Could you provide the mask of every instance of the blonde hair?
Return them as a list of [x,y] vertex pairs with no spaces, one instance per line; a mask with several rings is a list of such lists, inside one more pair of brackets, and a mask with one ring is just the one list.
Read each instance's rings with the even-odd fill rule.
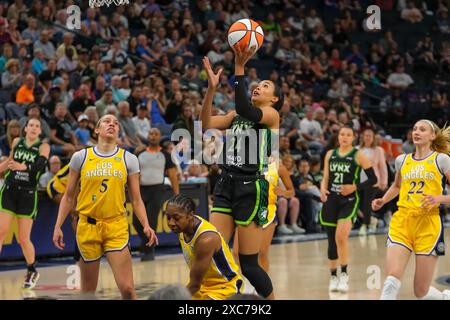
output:
[[378,142],[377,136],[375,132],[372,128],[365,128],[360,136],[360,147],[363,148],[365,147],[364,140],[364,133],[367,131],[371,131],[373,134],[373,140],[370,146],[368,147],[372,148],[376,148],[379,144],[379,140]]
[[432,129],[436,136],[434,140],[432,140],[431,145],[431,149],[437,152],[442,153],[449,154],[450,152],[450,127],[445,124],[443,128],[439,128],[433,121],[427,120],[419,120],[425,122],[426,122]]

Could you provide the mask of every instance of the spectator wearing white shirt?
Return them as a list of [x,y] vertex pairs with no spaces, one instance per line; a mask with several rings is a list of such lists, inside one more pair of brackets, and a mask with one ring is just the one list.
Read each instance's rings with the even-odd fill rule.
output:
[[306,18],[306,23],[307,29],[311,30],[320,25],[321,23],[322,25],[322,21],[320,17],[318,17],[315,9],[311,9],[309,14]]
[[212,42],[212,50],[209,51],[207,55],[209,59],[211,64],[213,65],[219,62],[224,60],[224,55],[221,51],[221,41],[217,39],[214,39]]
[[148,120],[149,112],[145,105],[140,105],[138,108],[137,115],[132,118],[132,120],[137,130],[136,134],[141,140],[144,144],[147,144],[148,142],[147,138],[149,134],[151,128],[151,124],[149,118]]
[[305,118],[301,120],[300,125],[300,132],[302,136],[307,143],[312,153],[316,154],[320,154],[324,147],[324,143],[323,134],[321,126],[319,122],[313,119],[314,113],[313,108],[307,108],[305,114]]
[[42,49],[46,59],[54,59],[56,56],[56,50],[53,44],[50,40],[50,31],[48,30],[42,30],[38,41],[34,42],[34,50],[41,49]]
[[50,157],[49,162],[49,170],[48,170],[43,174],[42,175],[39,180],[39,187],[42,189],[46,189],[49,182],[54,176],[61,168],[61,161],[59,157],[55,155]]
[[410,85],[414,83],[414,81],[409,74],[405,73],[403,65],[399,65],[396,67],[396,71],[390,74],[387,80],[387,82],[390,88],[405,89],[409,87]]

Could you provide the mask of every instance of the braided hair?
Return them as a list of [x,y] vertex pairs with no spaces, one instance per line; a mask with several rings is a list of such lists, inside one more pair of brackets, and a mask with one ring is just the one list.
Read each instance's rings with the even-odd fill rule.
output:
[[193,200],[190,198],[182,194],[178,194],[173,196],[167,201],[166,206],[171,205],[175,206],[182,209],[187,213],[189,214],[193,214],[195,210],[196,206]]

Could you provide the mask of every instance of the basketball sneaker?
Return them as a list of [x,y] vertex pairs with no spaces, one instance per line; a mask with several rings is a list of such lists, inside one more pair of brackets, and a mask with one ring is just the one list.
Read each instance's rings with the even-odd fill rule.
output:
[[290,229],[292,230],[294,234],[304,234],[306,232],[305,229],[304,229],[300,227],[296,224],[292,224],[291,226],[290,224]]
[[367,226],[364,224],[362,225],[361,226],[358,233],[359,236],[366,236],[367,234]]
[[340,275],[339,280],[338,291],[342,292],[340,293],[344,293],[348,292],[349,286],[348,288],[348,283],[349,277],[347,273],[343,272]]
[[338,277],[333,275],[334,276],[331,276],[329,284],[329,291],[333,292],[337,292],[338,290],[339,281]]
[[290,229],[284,224],[283,225],[279,225],[278,228],[277,233],[280,235],[291,235],[295,232],[294,231]]
[[22,287],[24,289],[32,289],[35,287],[40,276],[40,274],[36,271],[28,271],[25,277],[25,280]]

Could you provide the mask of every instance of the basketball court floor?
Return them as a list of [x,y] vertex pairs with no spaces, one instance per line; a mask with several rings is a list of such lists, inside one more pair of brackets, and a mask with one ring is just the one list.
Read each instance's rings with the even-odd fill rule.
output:
[[[386,249],[385,244],[386,234],[381,234],[364,237],[350,237],[351,258],[349,266],[350,282],[350,291],[346,294],[328,292],[329,273],[326,260],[327,241],[323,239],[308,241],[296,242],[295,237],[283,237],[284,242],[272,245],[270,256],[271,265],[270,274],[273,281],[276,298],[292,300],[305,299],[332,300],[357,300],[378,299],[385,276],[384,267]],[[24,291],[20,289],[24,275],[25,270],[5,267],[3,262],[0,266],[0,278],[0,299],[31,299],[35,298],[64,299],[120,299],[113,276],[105,259],[101,264],[98,292],[95,297],[87,296],[81,296],[76,288],[78,275],[76,267],[67,261],[58,263],[53,262],[38,268],[41,275],[38,285],[33,291]],[[133,270],[137,294],[139,299],[145,299],[161,285],[173,283],[185,283],[188,278],[188,270],[181,254],[157,255],[156,261],[142,262],[137,258],[133,258]],[[442,290],[448,288],[450,284],[445,281],[450,274],[450,258],[446,256],[440,258],[436,269],[433,285]],[[407,268],[399,298],[404,299],[414,299],[413,290],[414,261],[413,256]],[[446,235],[446,243],[450,243],[450,236]]]

